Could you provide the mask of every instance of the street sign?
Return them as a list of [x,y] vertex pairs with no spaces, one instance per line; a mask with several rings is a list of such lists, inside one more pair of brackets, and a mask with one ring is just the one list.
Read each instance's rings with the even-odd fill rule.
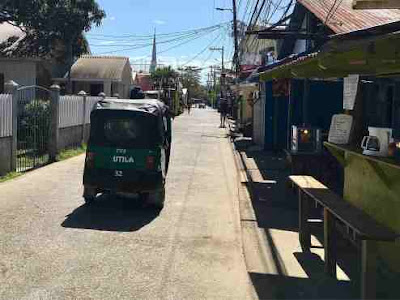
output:
[[356,9],[400,9],[400,0],[353,0],[353,8]]

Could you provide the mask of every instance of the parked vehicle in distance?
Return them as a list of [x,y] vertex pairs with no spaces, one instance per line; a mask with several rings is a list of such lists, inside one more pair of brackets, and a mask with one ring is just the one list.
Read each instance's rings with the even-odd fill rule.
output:
[[204,103],[199,103],[199,108],[201,109],[205,109],[206,108],[206,104]]
[[89,204],[95,200],[97,194],[106,192],[131,194],[138,193],[142,201],[147,201],[160,209],[164,206],[165,192],[165,181],[168,169],[171,143],[171,122],[168,107],[158,100],[140,100],[132,101],[128,99],[107,99],[98,102],[91,114],[91,129],[87,149],[83,180],[85,202]]
[[145,97],[145,99],[150,99],[161,100],[161,91],[156,90],[153,90],[149,91],[144,91]]

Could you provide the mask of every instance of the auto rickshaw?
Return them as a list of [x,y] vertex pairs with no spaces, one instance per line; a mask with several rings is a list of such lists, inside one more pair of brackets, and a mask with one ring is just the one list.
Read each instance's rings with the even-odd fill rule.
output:
[[164,206],[165,194],[165,181],[168,169],[171,144],[171,120],[167,106],[160,101],[148,99],[139,100],[105,99],[97,103],[91,113],[91,127],[86,156],[83,180],[85,202],[90,205],[95,199],[97,194],[107,192],[115,194],[121,193],[126,194],[139,194],[141,200],[146,201],[160,209]]

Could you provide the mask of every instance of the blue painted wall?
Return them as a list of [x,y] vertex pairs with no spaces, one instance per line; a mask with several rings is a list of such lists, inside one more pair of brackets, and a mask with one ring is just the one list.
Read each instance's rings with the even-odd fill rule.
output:
[[[342,105],[343,101],[343,82],[310,81],[309,97],[307,109],[308,109],[308,125],[321,128],[325,131],[329,131],[332,115],[343,111]],[[282,149],[287,149],[288,133],[288,123],[289,97],[273,97],[272,88],[272,81],[264,82],[266,91],[265,146],[265,150]],[[292,80],[291,83],[290,109],[291,107],[290,121],[290,125],[302,125],[304,121],[303,118],[303,104],[304,80]]]

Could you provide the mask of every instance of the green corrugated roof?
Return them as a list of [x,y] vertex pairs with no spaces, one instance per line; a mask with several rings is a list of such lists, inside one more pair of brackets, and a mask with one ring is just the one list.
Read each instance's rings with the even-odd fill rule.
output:
[[394,33],[373,38],[349,40],[332,40],[324,47],[320,53],[316,53],[308,57],[299,59],[263,72],[260,76],[260,81],[265,81],[273,79],[294,78],[321,78],[344,77],[350,74],[371,75],[387,75],[400,73],[400,33]]

